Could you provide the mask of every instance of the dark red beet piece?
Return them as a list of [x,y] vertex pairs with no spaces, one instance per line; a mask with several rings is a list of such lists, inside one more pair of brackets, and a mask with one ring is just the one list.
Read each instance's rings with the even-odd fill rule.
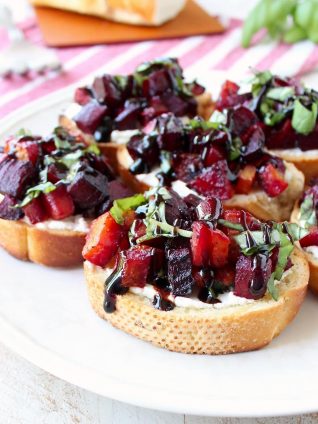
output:
[[211,198],[207,198],[201,201],[200,202],[196,207],[196,212],[198,219],[202,220],[202,219],[211,221],[219,219],[223,211],[222,203],[221,202],[218,198],[212,197]]
[[94,96],[99,103],[104,103],[108,106],[114,107],[120,103],[122,94],[120,90],[115,82],[114,77],[107,74],[101,77],[96,77],[92,85],[92,89]]
[[19,199],[22,199],[24,195],[26,190],[36,178],[36,170],[32,163],[29,161],[18,160],[10,157],[8,157],[0,162],[0,193],[10,195]]
[[75,115],[74,120],[77,125],[79,129],[86,133],[92,134],[96,131],[97,127],[101,124],[103,119],[107,113],[108,109],[106,105],[101,105],[95,100],[90,101],[90,102],[83,106],[81,110]]
[[237,108],[229,110],[229,118],[228,116],[229,126],[230,130],[235,134],[239,136],[243,136],[246,131],[252,126],[258,122],[258,118],[257,118],[256,114],[246,107],[242,106],[235,107]]
[[265,192],[271,197],[275,197],[281,194],[288,187],[288,183],[284,179],[283,174],[278,170],[270,163],[265,166],[259,171],[259,177],[260,183]]
[[265,140],[265,136],[263,131],[259,126],[255,125],[254,125],[252,130],[249,134],[249,138],[247,144],[242,150],[242,155],[247,162],[253,162],[259,158],[263,155],[263,151]]
[[243,297],[249,299],[253,299],[253,297],[249,290],[250,284],[253,278],[252,257],[250,256],[245,256],[241,254],[237,262],[236,267],[235,280],[234,289],[234,293],[236,296]]
[[316,230],[311,232],[300,240],[300,245],[303,247],[314,246],[318,246],[318,230]]
[[74,203],[71,196],[67,191],[65,185],[60,185],[53,191],[47,194],[43,194],[43,203],[48,214],[52,219],[59,220],[72,216],[75,210]]
[[32,224],[37,224],[35,223],[41,222],[48,218],[48,216],[45,208],[40,195],[40,197],[35,198],[28,204],[23,208],[23,210],[25,214],[28,218]]
[[220,230],[216,229],[210,229],[211,236],[210,249],[209,254],[210,252],[210,263],[212,267],[218,268],[223,267],[228,262],[229,250],[230,240],[228,236]]
[[128,250],[123,253],[124,261],[122,273],[122,285],[125,287],[139,287],[143,288],[151,277],[151,269],[153,265],[156,267],[155,261],[156,251],[157,249],[144,245],[142,246],[134,246]]
[[212,146],[208,148],[204,158],[204,164],[207,168],[220,160],[225,159],[225,152],[223,152],[221,148],[217,146]]
[[143,103],[139,101],[135,100],[126,100],[123,109],[117,116],[114,121],[116,129],[121,130],[135,129],[140,127],[139,117],[141,112],[143,109]]
[[157,117],[157,123],[156,128],[158,132],[158,136],[157,141],[160,149],[168,151],[172,151],[181,149],[184,143],[183,130],[184,126],[181,119],[178,118],[170,113]]
[[291,124],[291,119],[285,119],[281,124],[275,127],[265,127],[266,140],[265,142],[267,147],[270,149],[291,149],[297,147],[296,142],[297,136]]
[[209,254],[211,239],[211,235],[209,226],[205,222],[197,221],[192,224],[192,229],[193,233],[190,241],[191,245],[192,257],[193,265],[199,267],[205,267],[209,266]]
[[37,162],[41,153],[40,144],[36,141],[21,141],[23,142],[18,142],[16,146],[16,155],[18,159],[27,161],[31,161],[34,166]]
[[192,153],[181,153],[173,156],[172,161],[172,167],[176,177],[176,179],[186,182],[189,182],[193,180],[203,168],[203,164],[200,155]]
[[171,83],[170,77],[166,69],[160,69],[151,73],[148,78],[143,81],[142,86],[142,90],[143,96],[149,98],[156,95],[159,95],[172,88]]
[[170,225],[174,225],[177,220],[181,220],[186,219],[188,218],[188,214],[189,212],[188,207],[183,198],[176,193],[175,191],[171,190],[170,192],[171,198],[166,200],[165,203],[165,216],[166,220]]
[[223,110],[223,109],[231,107],[239,103],[238,102],[239,97],[238,92],[240,87],[235,83],[231,81],[227,80],[226,80],[224,84],[222,85],[220,94],[218,99],[216,103],[216,108],[219,110]]
[[84,87],[80,87],[75,90],[74,98],[75,102],[83,106],[90,102],[90,101],[92,98],[92,94],[90,90],[88,88]]
[[190,247],[180,247],[178,248],[168,248],[166,252],[168,279],[172,289],[172,294],[176,296],[182,296],[191,293],[192,288],[194,284],[194,280],[192,276],[192,265]]
[[132,189],[123,184],[120,180],[117,179],[112,181],[108,184],[109,199],[111,202],[117,199],[133,196],[134,193]]
[[210,167],[203,170],[201,174],[191,182],[190,181],[189,186],[195,190],[200,194],[206,196],[217,197],[223,200],[230,199],[234,194],[234,190],[228,178],[228,168],[226,160],[222,160],[217,162]]
[[65,178],[67,174],[67,168],[62,164],[57,163],[53,163],[48,166],[47,177],[48,177],[48,181],[52,182],[54,184],[61,180]]
[[68,187],[68,191],[72,198],[76,206],[80,209],[85,209],[93,207],[99,204],[105,200],[109,196],[108,189],[108,178],[104,175],[97,171],[91,168],[87,168],[83,170],[78,172],[75,177],[71,183]]
[[0,203],[0,218],[3,219],[15,221],[19,220],[19,219],[23,218],[24,214],[22,209],[14,206],[17,204],[17,200],[13,197],[6,194]]

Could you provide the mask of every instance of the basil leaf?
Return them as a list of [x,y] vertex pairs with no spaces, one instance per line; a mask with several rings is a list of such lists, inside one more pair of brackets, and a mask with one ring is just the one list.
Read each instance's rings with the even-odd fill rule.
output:
[[80,149],[76,150],[74,152],[68,153],[60,158],[58,158],[57,162],[61,163],[67,167],[67,168],[71,168],[75,163],[79,161],[79,160],[85,153],[85,151],[84,151]]
[[278,288],[275,283],[275,278],[274,273],[272,273],[269,280],[267,284],[267,289],[270,294],[275,301],[278,301],[279,296],[279,292]]
[[19,137],[28,136],[32,136],[32,134],[31,130],[25,129],[26,128],[22,128],[18,130],[15,135]]
[[232,161],[240,157],[241,153],[242,142],[240,138],[239,137],[235,137],[232,141],[227,144],[228,152],[228,158],[231,162]]
[[307,34],[305,30],[299,26],[298,25],[294,25],[294,26],[288,29],[283,36],[283,40],[285,43],[292,44],[305,39],[307,38]]
[[292,238],[294,242],[299,240],[309,234],[309,230],[300,226],[295,223],[287,223],[285,222],[284,224],[287,229],[288,233]]
[[295,94],[295,88],[293,87],[276,87],[268,90],[266,94],[266,97],[270,99],[280,101],[280,102],[284,102]]
[[67,150],[71,148],[71,143],[70,145],[69,141],[61,139],[59,136],[55,135],[54,136],[54,143],[56,147],[57,150]]
[[110,213],[117,223],[121,225],[124,223],[124,213],[128,211],[128,210],[135,209],[146,202],[146,198],[141,194],[136,194],[136,195],[129,197],[115,200],[111,209],[110,208]]
[[91,153],[96,155],[99,156],[101,155],[101,152],[97,144],[95,143],[93,143],[89,145],[84,151],[86,153]]
[[303,106],[299,99],[296,99],[294,103],[294,109],[292,117],[292,126],[298,133],[306,135],[310,133],[314,128],[316,124],[318,109],[317,103],[313,103],[310,110]]
[[27,190],[26,195],[22,202],[17,205],[19,207],[23,207],[30,203],[32,200],[40,196],[41,193],[47,194],[55,190],[56,186],[50,182],[45,182],[47,183],[42,183]]
[[244,227],[240,224],[229,221],[223,219],[219,219],[218,222],[221,225],[227,228],[232,229],[239,231],[244,231]]
[[314,203],[313,194],[306,196],[300,207],[300,222],[302,226],[306,228],[310,226],[315,226],[317,225],[317,221],[316,212],[314,207]]
[[284,245],[279,248],[277,265],[276,266],[274,273],[275,275],[275,279],[279,281],[281,279],[285,269],[288,259],[290,255],[294,249],[294,245],[293,244],[289,242],[288,244]]

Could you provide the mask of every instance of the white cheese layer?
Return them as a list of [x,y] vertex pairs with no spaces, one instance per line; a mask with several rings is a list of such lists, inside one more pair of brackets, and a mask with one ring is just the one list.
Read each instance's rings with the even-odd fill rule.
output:
[[135,129],[137,130],[124,130],[126,131],[113,130],[111,134],[111,139],[109,140],[113,143],[118,144],[127,144],[131,137],[139,133],[139,130]]
[[305,252],[311,254],[314,258],[318,260],[318,246],[309,246],[304,248]]
[[[34,224],[35,227],[44,230],[61,230],[72,231],[77,232],[88,233],[90,226],[90,221],[85,219],[80,215],[75,215],[62,220],[52,220],[52,219],[41,222]],[[24,221],[29,224],[30,224],[29,220],[25,216]]]
[[287,161],[287,156],[298,156],[307,157],[318,156],[318,149],[314,149],[305,151],[303,151],[299,148],[295,148],[291,149],[283,149],[277,150],[279,149],[270,150],[271,153],[276,155],[280,157],[280,153],[284,152],[284,158],[285,156]]

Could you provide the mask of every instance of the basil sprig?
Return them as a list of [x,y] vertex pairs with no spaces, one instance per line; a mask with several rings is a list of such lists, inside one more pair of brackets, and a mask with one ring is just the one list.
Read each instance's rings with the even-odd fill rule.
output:
[[136,194],[136,195],[129,197],[115,200],[111,209],[110,208],[110,213],[117,223],[121,225],[124,223],[124,216],[127,211],[136,209],[137,208],[145,203],[146,203],[146,198],[141,194]]

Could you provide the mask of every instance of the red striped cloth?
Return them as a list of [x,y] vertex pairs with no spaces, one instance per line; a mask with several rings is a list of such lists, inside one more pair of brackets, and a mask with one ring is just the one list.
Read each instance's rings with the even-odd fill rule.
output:
[[[205,75],[205,82],[212,86],[227,78],[233,78],[239,81],[248,71],[249,67],[260,69],[270,69],[274,72],[291,75],[302,74],[315,68],[318,63],[318,47],[308,41],[301,42],[294,46],[265,41],[261,33],[259,37],[259,43],[254,47],[246,50],[240,47],[240,40],[241,22],[233,18],[229,23],[227,31],[223,34],[191,37],[183,39],[178,39],[86,47],[77,47],[57,49],[57,53],[63,64],[64,70],[61,74],[52,73],[47,75],[41,76],[20,77],[16,76],[6,80],[0,80],[0,118],[4,117],[11,113],[18,108],[49,94],[71,86],[73,87],[90,81],[94,75],[104,72],[115,73],[130,73],[140,62],[162,56],[177,56],[191,78],[198,76]],[[41,34],[34,20],[28,19],[22,26],[28,38],[36,43],[41,44]],[[6,45],[7,41],[3,34],[0,30],[0,52]]]

